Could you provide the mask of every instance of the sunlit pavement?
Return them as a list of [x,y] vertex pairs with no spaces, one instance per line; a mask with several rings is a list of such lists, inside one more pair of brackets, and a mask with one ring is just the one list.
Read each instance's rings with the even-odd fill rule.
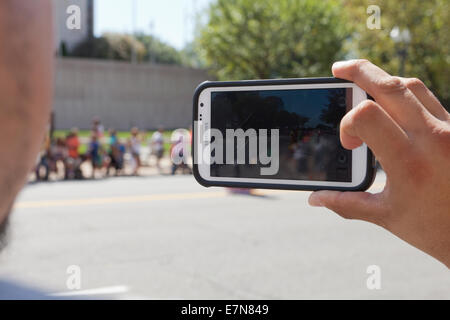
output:
[[[200,187],[191,176],[154,176],[150,177],[127,177],[93,181],[44,183],[29,185],[18,199],[11,223],[11,241],[0,257],[0,278],[15,279],[32,286],[44,288],[50,292],[68,296],[79,295],[92,297],[171,299],[237,299],[358,298],[450,298],[450,273],[446,267],[380,228],[361,221],[346,221],[326,209],[308,207],[307,202],[308,192],[258,191],[257,196],[229,195],[224,189]],[[378,265],[381,269],[381,290],[369,290],[365,284],[369,275],[365,272],[369,265]],[[67,268],[72,265],[81,267],[81,291],[72,291],[67,288]],[[382,190],[384,175],[380,173],[372,190]]]

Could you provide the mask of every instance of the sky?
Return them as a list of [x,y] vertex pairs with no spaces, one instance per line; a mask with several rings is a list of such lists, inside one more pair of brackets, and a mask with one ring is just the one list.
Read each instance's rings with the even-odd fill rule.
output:
[[154,35],[162,40],[178,49],[182,49],[186,43],[190,42],[193,38],[195,23],[196,12],[201,13],[212,0],[94,0],[95,8],[94,32],[98,36],[105,32],[122,32],[133,33],[133,12],[136,12],[135,26],[135,30]]

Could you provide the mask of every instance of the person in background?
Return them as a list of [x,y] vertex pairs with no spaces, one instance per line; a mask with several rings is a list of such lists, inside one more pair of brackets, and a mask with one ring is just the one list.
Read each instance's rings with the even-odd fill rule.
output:
[[95,179],[95,175],[96,171],[102,167],[102,160],[100,156],[100,147],[101,147],[99,142],[98,137],[96,134],[92,134],[88,152],[90,160],[91,160],[92,168],[92,173],[91,177]]
[[78,129],[73,127],[68,134],[65,142],[67,149],[67,157],[64,162],[65,162],[65,179],[72,179],[76,178],[79,179],[81,178],[80,173],[81,173],[80,168],[81,162],[80,158],[79,153],[80,142],[78,136]]
[[151,149],[156,158],[156,168],[157,166],[159,172],[161,171],[161,167],[160,163],[162,158],[163,158],[164,152],[164,138],[163,134],[164,132],[163,128],[159,128],[152,136],[151,141]]
[[101,123],[100,119],[98,117],[94,117],[93,121],[92,122],[92,126],[91,133],[96,135],[98,140],[102,140],[100,139],[103,138],[104,132],[104,127]]
[[113,129],[110,132],[109,155],[110,160],[107,167],[107,175],[109,175],[110,168],[114,168],[115,172],[115,176],[118,176],[123,168],[123,154],[121,146],[119,140],[117,136],[117,131]]
[[58,164],[62,165],[65,172],[65,159],[66,159],[68,155],[68,151],[65,143],[65,139],[61,137],[59,137],[51,143],[50,150],[50,170],[58,175]]
[[[44,140],[41,145],[41,148],[39,153],[38,160],[36,165],[35,172],[36,180],[39,181],[41,180],[48,181],[49,177],[50,169],[50,162],[51,152],[50,148],[51,144],[50,133],[48,129],[45,135]],[[44,168],[45,172],[44,176],[42,178],[41,173],[41,168]]]
[[134,162],[134,166],[133,175],[138,175],[138,172],[141,165],[140,156],[141,141],[139,135],[139,130],[137,127],[133,127],[130,132],[131,136],[128,143],[129,149],[130,152]]
[[172,162],[172,167],[171,174],[174,176],[178,169],[181,169],[182,174],[186,173],[191,174],[191,170],[187,164],[188,156],[187,157],[188,152],[187,147],[188,149],[188,144],[184,136],[181,135],[172,143],[170,151]]

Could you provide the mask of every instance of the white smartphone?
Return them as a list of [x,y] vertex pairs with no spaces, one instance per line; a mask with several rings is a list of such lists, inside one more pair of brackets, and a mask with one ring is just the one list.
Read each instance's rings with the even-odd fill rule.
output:
[[354,83],[334,78],[306,78],[302,79],[263,80],[227,82],[203,82],[196,90],[194,97],[193,130],[193,169],[196,180],[204,186],[214,186],[248,188],[263,188],[305,190],[318,190],[322,189],[358,191],[368,189],[375,178],[375,163],[373,155],[365,144],[353,150],[345,150],[340,143],[339,127],[341,119],[349,110],[368,98],[367,94]]

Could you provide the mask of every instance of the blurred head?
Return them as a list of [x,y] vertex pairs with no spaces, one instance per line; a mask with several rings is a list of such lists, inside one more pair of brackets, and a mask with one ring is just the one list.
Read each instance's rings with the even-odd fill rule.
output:
[[78,129],[77,127],[73,127],[70,131],[70,134],[73,136],[77,136],[78,134]]
[[130,130],[132,136],[137,136],[139,132],[139,129],[137,127],[133,127],[131,130],[131,132]]
[[65,144],[65,142],[63,138],[59,137],[58,137],[56,141],[56,144],[59,146],[64,146]]
[[[4,243],[8,217],[17,194],[27,180],[28,174],[31,170],[44,137],[45,129],[49,121],[52,93],[53,51],[51,2],[47,0],[36,1],[0,1],[0,37],[2,44],[0,48],[0,110],[0,149],[9,151],[0,158],[0,248]],[[24,20],[23,17],[33,17]]]

